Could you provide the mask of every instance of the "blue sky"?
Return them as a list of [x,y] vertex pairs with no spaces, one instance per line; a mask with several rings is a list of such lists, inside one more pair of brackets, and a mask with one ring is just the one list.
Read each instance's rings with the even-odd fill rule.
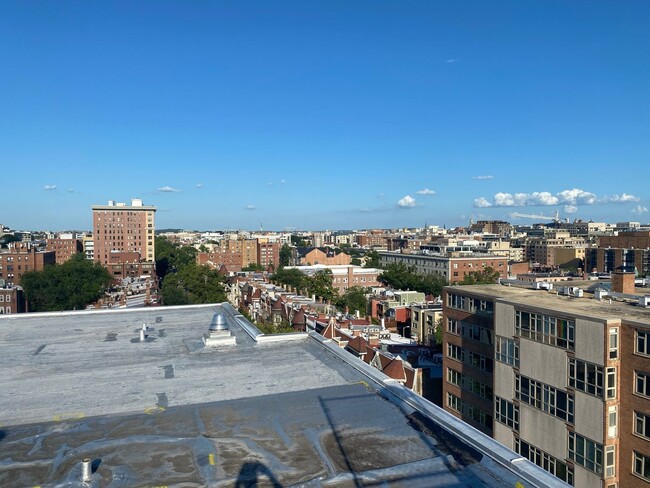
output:
[[157,227],[207,229],[329,229],[468,224],[469,218],[496,218],[518,223],[533,222],[538,215],[613,221],[650,221],[650,3],[646,1],[373,1],[49,2],[5,0],[0,8],[0,181],[3,199],[0,223],[19,229],[91,229],[91,205],[138,197],[158,208]]

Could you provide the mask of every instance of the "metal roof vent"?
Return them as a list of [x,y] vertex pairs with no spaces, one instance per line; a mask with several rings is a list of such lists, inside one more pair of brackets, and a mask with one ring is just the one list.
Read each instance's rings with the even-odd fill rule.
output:
[[209,332],[220,331],[225,331],[229,329],[227,322],[223,314],[217,312],[213,317],[211,322],[209,326]]
[[207,337],[204,337],[204,342],[206,346],[211,346],[232,345],[236,344],[236,337],[231,333],[225,316],[221,313],[215,313],[210,324]]

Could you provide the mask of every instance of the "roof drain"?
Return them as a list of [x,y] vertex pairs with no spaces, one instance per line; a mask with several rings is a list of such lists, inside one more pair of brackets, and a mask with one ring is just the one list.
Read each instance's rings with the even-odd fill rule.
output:
[[82,460],[82,464],[81,481],[84,482],[90,482],[92,478],[92,462],[90,458],[85,458]]

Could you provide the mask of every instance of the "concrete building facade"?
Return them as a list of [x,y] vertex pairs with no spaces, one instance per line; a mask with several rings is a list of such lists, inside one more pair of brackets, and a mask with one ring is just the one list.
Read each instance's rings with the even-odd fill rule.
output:
[[650,486],[650,311],[626,302],[611,304],[594,299],[495,285],[445,288],[443,330],[443,400],[445,409],[576,487]]

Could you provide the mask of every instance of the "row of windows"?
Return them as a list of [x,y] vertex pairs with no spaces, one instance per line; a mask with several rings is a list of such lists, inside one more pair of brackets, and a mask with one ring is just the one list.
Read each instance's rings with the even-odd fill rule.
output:
[[447,368],[447,381],[464,390],[472,393],[482,398],[491,401],[493,397],[493,389],[484,383],[470,377],[466,376],[459,372],[451,368]]
[[474,313],[475,312],[490,314],[493,313],[493,309],[494,305],[493,302],[476,298],[467,297],[462,295],[458,295],[451,293],[447,293],[447,305],[449,307]]
[[3,307],[0,307],[0,314],[11,314],[11,307],[5,307],[3,310]]
[[519,407],[513,403],[497,396],[495,402],[495,420],[506,425],[511,428],[517,431],[519,430]]
[[515,398],[531,406],[565,421],[569,423],[573,424],[574,420],[574,400],[573,395],[535,380],[516,374],[515,377]]
[[517,335],[543,343],[573,350],[575,347],[575,321],[546,315],[521,311],[515,311],[515,330]]
[[500,362],[519,368],[519,344],[514,340],[503,337],[497,336],[495,343],[495,359]]
[[470,419],[479,424],[491,429],[493,420],[492,416],[481,409],[471,404],[463,402],[459,397],[450,393],[447,393],[447,407],[456,411],[465,417]]
[[451,318],[447,318],[447,328],[448,332],[476,341],[486,344],[493,345],[492,331],[489,329],[475,324],[471,324]]
[[534,446],[523,441],[515,437],[515,452],[516,452],[572,486],[574,485],[574,473],[572,468],[563,462]]
[[597,474],[602,474],[603,460],[603,446],[587,438],[573,432],[569,432],[568,437],[568,457],[577,464],[582,466]]
[[470,351],[464,350],[459,346],[449,343],[448,342],[447,355],[449,358],[457,360],[483,371],[489,372],[493,372],[493,360],[483,355]]

